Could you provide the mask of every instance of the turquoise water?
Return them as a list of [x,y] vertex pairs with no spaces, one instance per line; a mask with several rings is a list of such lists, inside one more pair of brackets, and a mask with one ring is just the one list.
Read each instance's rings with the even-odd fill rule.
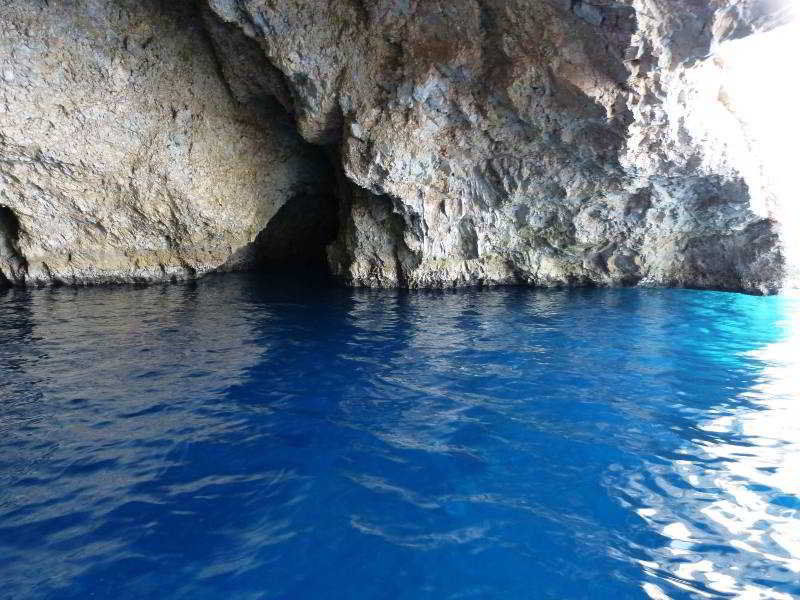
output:
[[493,290],[450,292],[356,291],[267,283],[253,277],[226,275],[191,284],[142,288],[12,291],[0,295],[0,598],[27,599],[495,598],[574,599],[800,598],[800,300],[678,290]]

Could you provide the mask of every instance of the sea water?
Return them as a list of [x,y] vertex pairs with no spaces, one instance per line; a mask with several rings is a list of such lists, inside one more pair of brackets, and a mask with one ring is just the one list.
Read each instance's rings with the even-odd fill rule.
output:
[[358,291],[278,281],[266,276],[219,276],[193,283],[166,286],[8,291],[0,295],[0,598],[15,599],[466,599],[800,599],[800,299],[680,290],[610,289],[572,290]]

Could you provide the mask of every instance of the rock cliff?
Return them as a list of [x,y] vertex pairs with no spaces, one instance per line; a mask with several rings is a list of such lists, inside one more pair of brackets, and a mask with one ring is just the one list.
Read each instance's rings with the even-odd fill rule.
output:
[[254,261],[258,236],[286,204],[299,201],[314,208],[303,221],[284,223],[284,227],[312,228],[318,220],[335,218],[335,206],[330,197],[329,165],[323,154],[301,140],[283,109],[269,97],[234,98],[225,82],[198,8],[191,2],[159,2],[155,0],[76,0],[72,2],[25,0],[0,5],[0,279],[29,284],[137,281],[192,277],[217,268],[245,268]]
[[724,49],[733,40],[781,27],[789,16],[780,0],[212,0],[173,3],[85,0],[63,3],[30,0],[0,6],[0,186],[0,272],[9,281],[26,283],[112,281],[192,276],[212,270],[299,259],[326,244],[329,270],[350,285],[418,287],[518,283],[541,285],[663,285],[719,288],[761,293],[776,292],[786,281],[785,232],[779,207],[726,87]]

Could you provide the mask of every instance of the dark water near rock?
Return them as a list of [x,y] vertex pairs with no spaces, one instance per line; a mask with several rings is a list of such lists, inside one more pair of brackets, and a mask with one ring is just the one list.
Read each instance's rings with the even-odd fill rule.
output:
[[26,599],[497,598],[599,599],[800,598],[800,300],[705,292],[657,290],[374,292],[269,285],[247,277],[232,276],[166,287],[8,292],[0,297],[0,598]]

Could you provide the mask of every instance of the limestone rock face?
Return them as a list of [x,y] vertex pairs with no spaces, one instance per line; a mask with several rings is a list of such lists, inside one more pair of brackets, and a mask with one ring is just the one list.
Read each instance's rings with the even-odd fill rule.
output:
[[175,0],[76,0],[69,2],[26,0],[0,6],[0,280],[21,283],[131,281],[195,276],[211,270],[301,260],[309,247],[326,248],[329,270],[350,285],[425,287],[519,283],[539,285],[662,285],[720,288],[762,293],[778,291],[786,277],[786,222],[748,130],[740,124],[743,103],[728,80],[731,43],[784,24],[784,0]]
[[[765,0],[465,0],[461,2],[406,0],[207,0],[220,21],[235,27],[261,47],[264,69],[281,73],[278,95],[295,116],[301,135],[312,143],[334,146],[346,181],[340,182],[341,220],[338,239],[328,250],[332,270],[350,284],[372,286],[441,286],[507,283],[692,286],[770,292],[780,287],[784,271],[779,228],[770,205],[755,199],[744,168],[725,152],[730,141],[692,120],[695,105],[708,99],[695,88],[704,73],[715,69],[714,46],[780,24],[779,4]],[[722,103],[719,85],[711,102]]]
[[281,208],[297,199],[320,198],[303,226],[331,212],[321,194],[327,193],[326,160],[300,139],[282,107],[266,96],[232,97],[194,1],[120,0],[76,0],[69,2],[29,0],[0,4],[0,281],[31,284],[117,282],[191,277],[213,269],[245,267],[253,260],[253,243]]

